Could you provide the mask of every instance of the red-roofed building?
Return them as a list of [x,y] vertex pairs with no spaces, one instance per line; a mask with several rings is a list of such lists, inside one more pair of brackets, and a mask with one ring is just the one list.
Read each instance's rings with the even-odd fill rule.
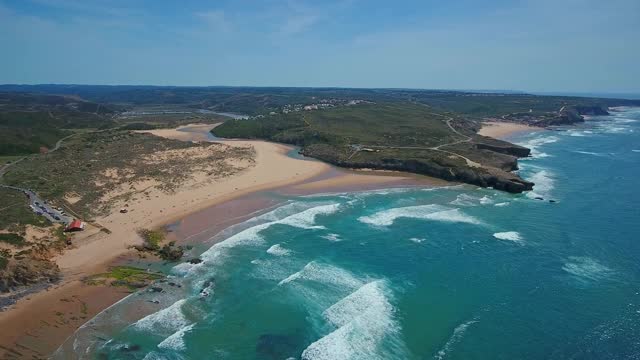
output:
[[84,226],[85,226],[84,222],[76,219],[72,221],[65,229],[66,232],[80,231],[84,230]]

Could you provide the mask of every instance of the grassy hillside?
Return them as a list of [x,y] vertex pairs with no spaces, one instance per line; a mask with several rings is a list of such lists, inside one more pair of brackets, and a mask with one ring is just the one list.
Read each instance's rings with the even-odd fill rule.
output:
[[[529,153],[525,149],[500,141],[476,137],[472,129],[476,126],[473,122],[454,114],[435,110],[427,106],[410,102],[385,103],[363,104],[310,111],[304,111],[226,122],[212,130],[216,136],[231,138],[257,138],[293,144],[301,146],[303,154],[317,158],[339,166],[354,168],[370,168],[409,171],[455,181],[459,181],[516,192],[532,188],[530,184],[507,172],[516,168],[516,154]],[[479,142],[493,142],[497,151],[477,148]]]
[[277,114],[251,120],[238,120],[228,121],[214,129],[215,135],[225,137],[259,138],[299,145],[308,145],[321,143],[339,146],[354,144],[379,145],[408,145],[435,146],[455,138],[456,136],[446,124],[447,114],[437,113],[425,106],[411,103],[385,103],[381,104],[367,104],[352,106],[346,106],[324,110]]
[[39,152],[42,147],[50,149],[54,147],[57,141],[70,134],[74,129],[105,128],[116,124],[110,119],[113,112],[109,107],[67,96],[30,94],[10,93],[0,93],[0,156],[15,155],[24,155]]

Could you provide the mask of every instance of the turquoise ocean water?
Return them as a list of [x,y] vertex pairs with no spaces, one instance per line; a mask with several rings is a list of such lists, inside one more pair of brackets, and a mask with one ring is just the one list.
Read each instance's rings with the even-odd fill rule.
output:
[[193,251],[205,261],[200,264],[181,264],[169,269],[171,283],[161,283],[162,293],[146,291],[133,294],[84,325],[56,354],[57,358],[136,359],[615,359],[640,359],[640,182],[640,109],[622,109],[611,116],[592,118],[584,125],[523,135],[511,140],[534,149],[532,158],[521,161],[521,175],[537,183],[532,193],[515,195],[465,185],[433,189],[399,189],[283,198],[283,204],[219,234],[210,241],[225,240],[212,246],[205,244]]

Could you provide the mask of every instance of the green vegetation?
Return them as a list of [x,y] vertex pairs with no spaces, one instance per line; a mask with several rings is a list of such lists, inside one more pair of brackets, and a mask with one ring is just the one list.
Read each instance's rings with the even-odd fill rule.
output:
[[0,208],[0,229],[6,229],[12,232],[20,233],[24,231],[26,225],[32,225],[42,227],[52,225],[43,217],[37,216],[28,206],[28,200],[24,194],[15,190],[4,188],[0,188],[0,203],[2,204]]
[[151,106],[153,107],[135,107],[132,111],[119,116],[114,119],[121,129],[128,130],[148,130],[158,128],[174,128],[182,125],[198,123],[217,123],[225,121],[230,118],[213,113],[206,113],[194,112],[195,109],[184,107],[179,107],[174,109],[177,113],[162,113],[165,111],[171,111],[172,108]]
[[23,157],[24,156],[18,155],[8,155],[4,156],[0,156],[0,166],[2,165],[11,163]]
[[184,249],[180,246],[175,246],[175,242],[171,242],[163,246],[157,253],[160,258],[164,260],[173,262],[178,261],[183,257],[184,253]]
[[23,155],[40,152],[41,150],[54,148],[58,140],[73,133],[73,129],[101,128],[115,126],[114,122],[109,119],[113,111],[107,107],[98,104],[87,102],[76,97],[53,95],[41,95],[14,93],[0,93],[0,155]]
[[17,247],[22,247],[26,245],[25,238],[22,236],[18,234],[12,233],[0,233],[0,242],[9,243],[7,244],[13,245]]
[[151,250],[155,251],[160,249],[160,245],[164,240],[166,235],[163,231],[159,230],[142,229],[138,231],[138,233],[144,241],[144,246],[146,250]]
[[175,246],[175,242],[170,242],[167,244],[162,245],[162,242],[165,240],[166,234],[163,230],[158,230],[142,229],[137,232],[144,241],[143,247],[136,247],[140,251],[147,251],[153,253],[165,261],[177,261],[181,259],[184,253],[184,249],[180,246]]
[[[65,203],[65,195],[76,197],[77,201],[69,202],[66,206],[86,219],[109,212],[114,204],[127,201],[138,196],[144,196],[148,188],[154,187],[169,192],[189,179],[194,171],[199,171],[209,174],[212,178],[223,177],[241,170],[226,160],[233,159],[245,159],[250,162],[254,154],[252,149],[234,148],[216,144],[198,144],[166,139],[147,134],[136,133],[120,130],[106,130],[98,132],[81,133],[67,140],[58,151],[46,155],[30,157],[11,166],[2,179],[5,184],[33,189],[42,197],[51,202],[60,204]],[[180,153],[183,149],[186,153]]]
[[144,287],[156,280],[164,278],[164,275],[160,273],[150,272],[144,269],[127,266],[115,266],[110,268],[108,272],[94,275],[84,280],[86,283],[92,285],[106,285],[124,287],[133,290]]
[[[441,179],[464,182],[514,192],[520,192],[531,189],[531,184],[507,172],[516,168],[516,161],[513,155],[529,151],[508,143],[475,135],[476,123],[454,113],[444,112],[425,105],[411,102],[378,103],[335,107],[322,110],[302,111],[258,117],[246,120],[228,121],[212,130],[216,136],[236,138],[259,138],[302,146],[302,153],[339,166],[354,168],[368,168],[406,171],[433,176]],[[476,147],[480,143],[493,145],[480,150]]]
[[214,129],[215,135],[223,137],[262,138],[304,146],[319,143],[339,146],[348,144],[412,146],[435,146],[460,138],[447,126],[446,121],[450,115],[416,103],[384,103],[340,107],[324,110],[277,114],[251,120],[236,120],[228,121]]
[[52,127],[46,113],[10,112],[0,113],[0,155],[22,155],[39,152],[41,147],[49,148],[53,148],[58,140],[70,134],[72,132]]

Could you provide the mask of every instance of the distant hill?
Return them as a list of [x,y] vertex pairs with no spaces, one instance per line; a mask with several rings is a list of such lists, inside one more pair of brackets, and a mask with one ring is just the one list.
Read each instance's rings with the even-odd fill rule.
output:
[[109,118],[116,112],[110,107],[87,101],[74,96],[4,92],[0,96],[0,155],[24,155],[38,152],[43,148],[53,148],[58,140],[70,134],[72,129],[102,128],[112,126],[114,122]]

